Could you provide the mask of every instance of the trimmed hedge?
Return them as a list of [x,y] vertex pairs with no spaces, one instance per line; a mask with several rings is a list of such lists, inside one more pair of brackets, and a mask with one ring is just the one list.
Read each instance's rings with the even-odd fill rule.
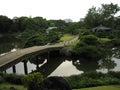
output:
[[21,85],[22,83],[22,81],[23,75],[10,74],[0,73],[0,83],[7,82],[8,83]]
[[75,75],[68,77],[66,77],[66,78],[73,89],[74,88],[81,88],[90,87],[103,85],[107,85],[120,84],[120,72],[109,72],[108,74],[104,74],[99,72],[92,72],[90,73],[84,73],[80,75]]

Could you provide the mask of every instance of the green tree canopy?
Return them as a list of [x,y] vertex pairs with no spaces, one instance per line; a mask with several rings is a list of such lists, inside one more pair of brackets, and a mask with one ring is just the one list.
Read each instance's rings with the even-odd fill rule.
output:
[[98,8],[98,9],[95,7],[90,8],[87,15],[86,14],[85,20],[85,24],[87,28],[92,28],[102,24],[103,25],[108,26],[114,28],[115,28],[115,15],[116,15],[119,10],[120,12],[120,7],[116,4],[110,3],[112,4],[102,4],[101,8]]
[[11,28],[13,23],[13,21],[6,16],[4,16],[0,15],[0,33],[6,33],[11,32]]

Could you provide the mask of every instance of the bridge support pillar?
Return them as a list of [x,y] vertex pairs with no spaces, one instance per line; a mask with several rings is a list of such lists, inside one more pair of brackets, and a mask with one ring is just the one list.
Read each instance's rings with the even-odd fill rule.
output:
[[13,68],[13,73],[16,73],[16,68],[14,64],[12,68]]
[[38,59],[39,60],[38,58],[40,57],[36,56],[36,63],[37,61],[36,65],[36,69],[40,68],[39,67]]
[[27,62],[25,60],[24,62],[24,73],[27,74],[28,74]]
[[47,61],[48,60],[50,59],[50,51],[48,51]]
[[6,70],[3,72],[6,73]]

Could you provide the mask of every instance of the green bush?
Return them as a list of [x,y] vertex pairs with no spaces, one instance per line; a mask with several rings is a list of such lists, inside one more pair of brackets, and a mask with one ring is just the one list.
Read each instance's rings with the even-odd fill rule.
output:
[[73,49],[73,55],[76,55],[82,58],[88,59],[92,59],[96,60],[97,58],[97,60],[101,58],[102,56],[103,58],[104,52],[103,54],[104,50],[101,46],[100,48],[101,45],[97,45],[100,44],[100,43],[97,37],[93,35],[86,35],[82,37],[84,38],[80,39],[82,40],[80,41],[79,42]]
[[23,75],[10,74],[4,74],[3,78],[4,78],[6,82],[13,84],[22,84],[22,81]]
[[96,36],[92,35],[87,35],[83,36],[84,37],[80,40],[83,42],[87,44],[88,45],[98,45],[99,43],[98,38]]
[[105,77],[105,74],[104,74],[100,72],[87,72],[89,73],[85,73],[81,74],[81,77],[89,77],[95,79],[102,78],[100,77]]
[[113,47],[118,46],[120,46],[120,39],[113,39],[109,42],[111,43]]
[[100,38],[107,38],[112,36],[112,32],[111,31],[101,30],[97,30],[95,33],[96,36]]
[[77,55],[80,57],[88,59],[101,59],[99,58],[103,57],[103,50],[101,48],[97,48],[96,46],[85,45],[87,46],[83,46],[81,47],[77,46],[74,48],[74,52],[76,56]]
[[43,45],[47,44],[47,43],[44,36],[38,35],[34,35],[33,37],[29,38],[26,42],[24,46],[25,48],[37,45]]
[[111,72],[107,74],[100,73],[96,72],[92,72],[90,73],[84,73],[80,75],[75,75],[68,77],[66,77],[66,78],[73,89],[74,88],[82,88],[95,86],[106,85],[120,84],[120,77],[119,79],[120,75],[120,72]]
[[90,35],[91,35],[91,34],[90,30],[80,30],[79,33],[79,39],[81,40],[83,36]]
[[1,75],[0,78],[0,84],[4,82],[4,79]]
[[43,81],[43,77],[41,73],[37,72],[33,73],[30,74],[25,76],[22,80],[24,84],[28,89],[29,90],[41,90],[42,87],[40,87],[40,83]]
[[111,71],[107,74],[110,75],[113,77],[120,79],[120,72],[115,72]]

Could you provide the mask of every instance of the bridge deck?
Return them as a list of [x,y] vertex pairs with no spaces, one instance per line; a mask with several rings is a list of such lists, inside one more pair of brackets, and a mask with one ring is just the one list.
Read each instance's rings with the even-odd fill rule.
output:
[[38,51],[42,51],[48,49],[61,48],[65,46],[62,44],[61,45],[57,45],[43,46],[35,46],[28,48],[23,49],[15,51],[16,52],[12,52],[2,56],[0,56],[0,68],[5,65],[15,61],[15,60],[24,56],[28,54],[30,54]]
[[4,66],[5,66],[5,67],[13,62],[19,62],[22,61],[18,59],[20,59],[26,55],[27,55],[40,51],[38,52],[42,52],[46,50],[46,51],[60,48],[64,47],[65,45],[69,45],[70,43],[74,43],[77,39],[78,41],[78,36],[76,36],[76,37],[69,41],[65,42],[61,44],[51,45],[39,46],[35,46],[23,49],[18,50],[14,52],[12,52],[2,56],[0,56],[0,69],[1,71]]

